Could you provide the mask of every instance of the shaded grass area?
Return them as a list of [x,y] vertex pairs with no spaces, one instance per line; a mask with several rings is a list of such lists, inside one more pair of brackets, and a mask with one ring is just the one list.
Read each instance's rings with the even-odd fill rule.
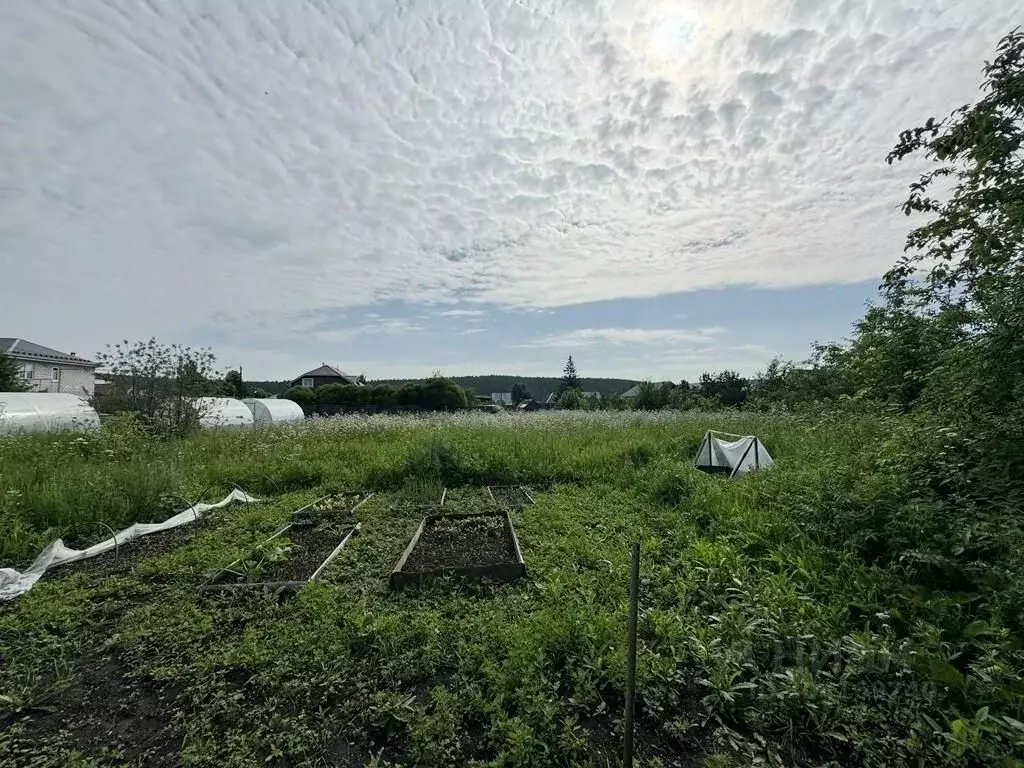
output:
[[[637,745],[642,766],[1011,765],[1024,747],[1021,707],[1021,639],[1014,625],[1012,590],[971,583],[967,592],[920,582],[919,573],[872,555],[848,529],[909,493],[902,473],[884,468],[899,448],[888,422],[780,421],[759,431],[780,463],[776,470],[733,483],[697,473],[686,463],[706,424],[679,420],[603,423],[518,432],[474,423],[373,433],[295,432],[269,438],[335,476],[308,489],[281,493],[265,504],[222,509],[179,548],[111,574],[93,570],[42,583],[0,614],[0,765],[155,765],[150,748],[158,744],[170,765],[616,766],[621,742],[629,542],[642,546]],[[448,485],[445,508],[467,513],[492,508],[485,486],[499,483],[486,468],[506,461],[505,475],[547,486],[533,493],[536,503],[512,512],[529,578],[505,586],[444,580],[392,595],[386,581],[423,515],[409,500],[438,500]],[[390,488],[355,511],[363,528],[317,583],[282,601],[268,594],[202,595],[196,591],[214,569],[248,552],[287,521],[291,511],[331,491],[368,484],[385,477]],[[83,704],[85,691],[99,686],[94,669],[109,669],[115,691],[151,718],[133,730],[115,711],[101,728]],[[242,442],[202,436],[193,447],[226,475]],[[475,480],[466,486],[450,482],[461,473]]]

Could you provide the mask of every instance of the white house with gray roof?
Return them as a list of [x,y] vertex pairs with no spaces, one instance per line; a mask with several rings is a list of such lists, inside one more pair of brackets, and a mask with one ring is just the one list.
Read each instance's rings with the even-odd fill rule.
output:
[[0,351],[18,365],[23,382],[33,391],[71,394],[83,397],[92,397],[95,391],[95,370],[99,364],[78,357],[75,353],[66,353],[18,338],[0,338]]

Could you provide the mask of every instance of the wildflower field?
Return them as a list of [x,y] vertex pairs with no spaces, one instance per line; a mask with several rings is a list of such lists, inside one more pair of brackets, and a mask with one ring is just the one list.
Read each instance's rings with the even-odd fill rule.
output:
[[[621,755],[629,547],[636,540],[642,548],[635,764],[643,766],[1024,766],[1024,585],[1017,510],[970,509],[922,480],[955,461],[956,434],[934,431],[926,451],[913,418],[852,411],[789,415],[659,412],[356,417],[315,420],[293,427],[155,440],[130,421],[113,421],[95,434],[0,439],[0,566],[23,570],[53,538],[82,548],[133,522],[157,522],[198,501],[216,502],[237,486],[261,500],[215,510],[151,549],[132,550],[143,538],[93,566],[55,567],[29,593],[0,605],[0,766],[618,766]],[[440,579],[392,593],[388,578],[425,514],[442,499],[452,513],[509,509],[522,551],[527,577],[502,584]],[[202,591],[215,573],[249,556],[301,508],[329,496],[365,500],[346,512],[360,527],[316,582],[281,596],[259,589]],[[698,473],[691,462],[708,428],[760,436],[778,466],[735,482]],[[255,567],[273,567],[294,555],[286,531]],[[524,486],[532,502],[505,506],[494,486]]]

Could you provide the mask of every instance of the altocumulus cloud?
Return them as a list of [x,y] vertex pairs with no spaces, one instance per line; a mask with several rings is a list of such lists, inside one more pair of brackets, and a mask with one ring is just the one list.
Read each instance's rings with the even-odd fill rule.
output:
[[689,344],[704,345],[712,343],[726,329],[718,327],[710,327],[693,330],[625,328],[582,329],[544,336],[533,341],[524,347],[550,347],[571,349],[605,343],[634,345],[653,344],[660,345]]
[[[35,0],[5,4],[0,32],[0,97],[2,101],[0,241],[5,257],[0,312],[4,325],[35,312],[34,328],[59,338],[69,319],[87,314],[96,335],[119,338],[129,317],[134,331],[164,333],[237,321],[254,313],[278,329],[302,313],[392,301],[444,303],[459,298],[532,309],[741,283],[780,287],[845,282],[874,277],[895,259],[906,225],[893,207],[913,169],[888,169],[881,160],[901,126],[971,99],[981,61],[1014,21],[1015,0],[777,0],[518,1],[232,0],[196,4],[174,0]],[[36,314],[40,288],[61,301],[56,312]]]

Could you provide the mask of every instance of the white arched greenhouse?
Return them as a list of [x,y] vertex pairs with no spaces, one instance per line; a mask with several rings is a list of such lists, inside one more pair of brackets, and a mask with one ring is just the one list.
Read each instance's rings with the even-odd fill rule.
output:
[[196,407],[198,411],[200,428],[251,428],[254,424],[253,414],[250,410],[242,401],[232,398],[210,397],[197,398]]
[[256,427],[262,427],[287,423],[300,422],[304,420],[304,413],[299,405],[291,400],[275,398],[250,398],[242,401],[252,412]]
[[83,399],[73,394],[29,392],[5,393],[0,391],[0,435],[29,434],[62,431],[85,431],[98,429],[100,425],[99,414]]

